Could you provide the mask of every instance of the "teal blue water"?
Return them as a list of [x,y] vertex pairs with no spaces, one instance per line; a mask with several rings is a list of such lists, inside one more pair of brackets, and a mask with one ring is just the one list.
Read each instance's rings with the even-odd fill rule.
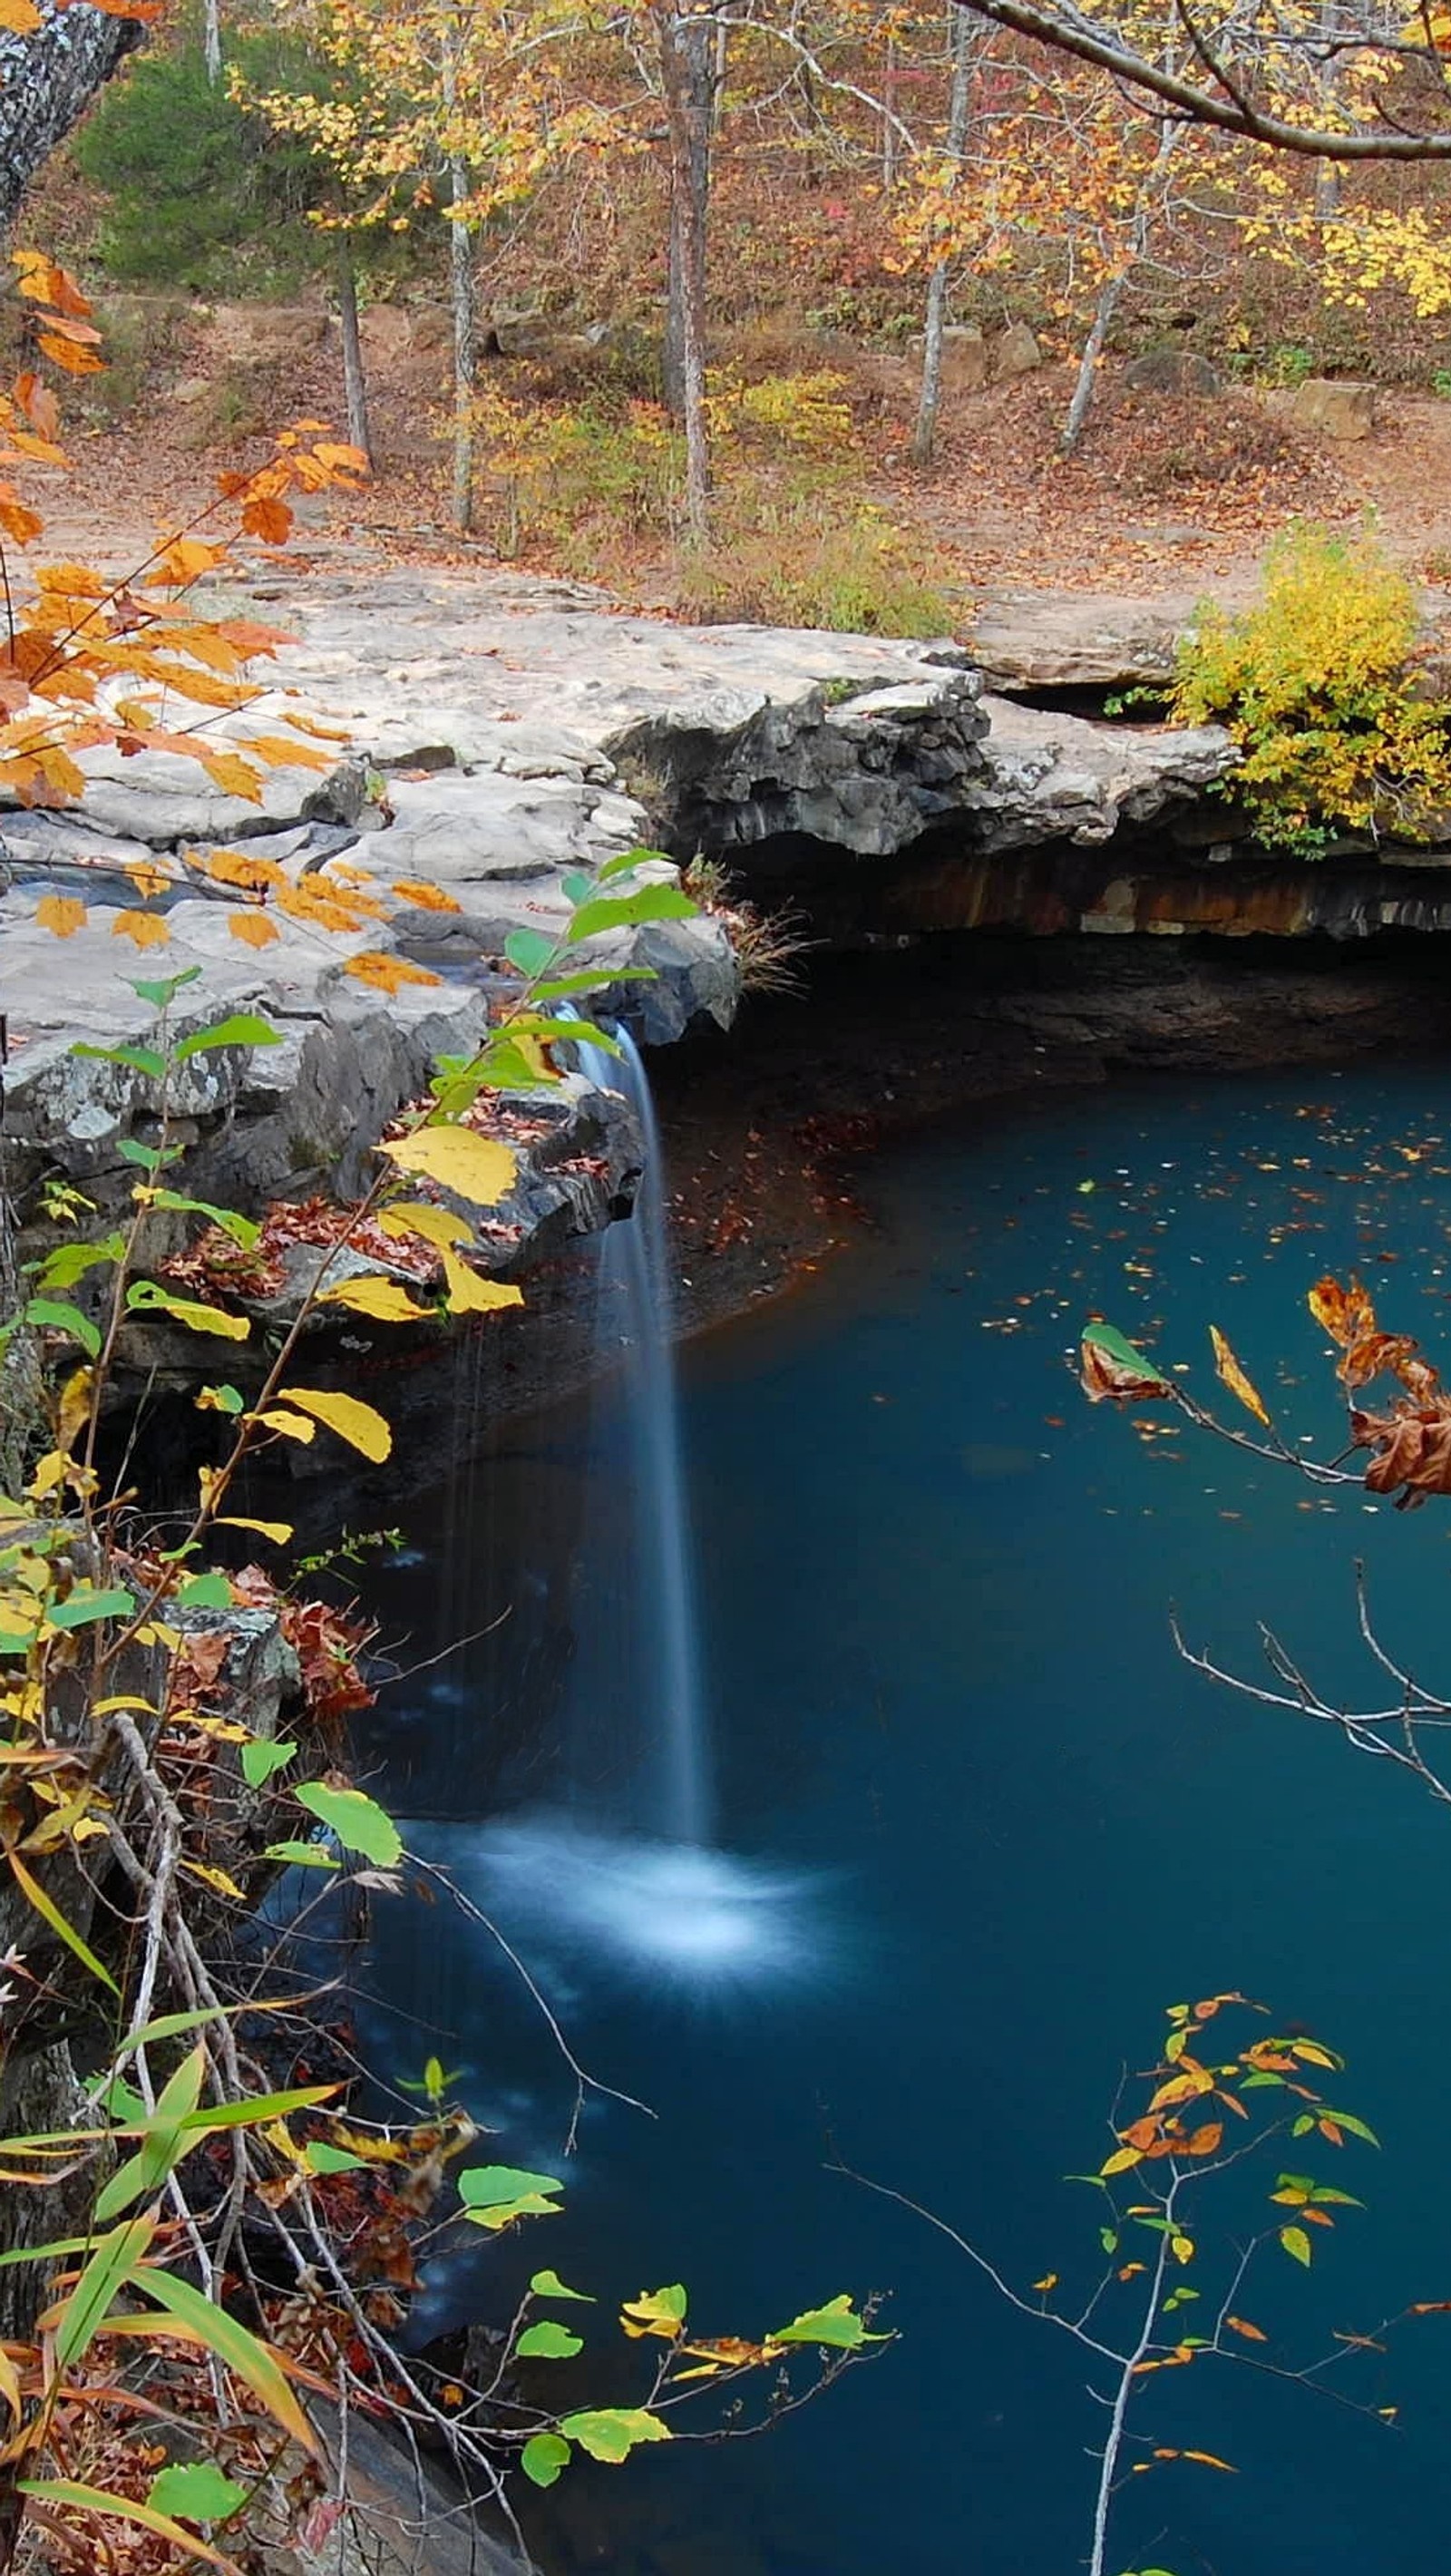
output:
[[[600,2292],[598,2382],[571,2373],[569,2403],[609,2388],[609,2304],[648,2283],[687,2280],[702,2331],[757,2333],[835,2291],[882,2292],[899,2342],[762,2440],[665,2450],[571,2473],[530,2526],[546,2576],[586,2567],[660,2576],[1062,2576],[1085,2558],[1100,2412],[1068,2340],[1013,2313],[940,2235],[828,2168],[838,2159],[936,2209],[1021,2284],[1097,2278],[1097,2196],[1062,2179],[1100,2163],[1120,2070],[1149,2063],[1171,2002],[1237,1986],[1344,2051],[1337,2093],[1384,2141],[1305,2165],[1360,2196],[1306,2274],[1274,2254],[1239,2299],[1287,2366],[1414,2300],[1451,2297],[1451,2211],[1446,2200],[1451,1812],[1303,1718],[1238,1701],[1179,1662],[1168,1621],[1249,1672],[1264,1618],[1328,1691],[1379,1705],[1383,1682],[1355,1637],[1352,1567],[1363,1556],[1380,1633],[1426,1680],[1451,1679],[1451,1506],[1401,1517],[1354,1490],[1331,1496],[1221,1444],[1145,1432],[1080,1395],[1071,1368],[1080,1318],[1100,1311],[1216,1397],[1207,1327],[1221,1326],[1288,1429],[1332,1455],[1343,1419],[1305,1291],[1321,1271],[1360,1268],[1392,1325],[1451,1355],[1451,1076],[1438,1068],[1122,1085],[929,1133],[869,1175],[875,1231],[788,1300],[686,1350],[685,1429],[727,1870],[720,1883],[609,1875],[603,1851],[517,1826],[579,1776],[581,1704],[596,1720],[583,1825],[616,1825],[637,1755],[608,1531],[621,1445],[606,1408],[570,1407],[505,1434],[473,1497],[420,1503],[415,1531],[432,1562],[379,1583],[379,1612],[422,1653],[507,1608],[503,1629],[384,1702],[384,1788],[523,1946],[590,2068],[659,2114],[594,2104],[564,2167],[570,2083],[489,1941],[419,1907],[380,1918],[367,2042],[398,2073],[436,2045],[503,2156],[571,2176],[566,2216],[494,2251],[481,2278],[439,2277],[430,2313],[499,2305],[538,2261]],[[1175,2463],[1129,2482],[1110,2566],[1207,2576],[1419,2576],[1442,2561],[1450,2495],[1451,2319],[1424,2318],[1332,2385],[1400,2412],[1393,2428],[1276,2379],[1209,2363],[1144,2383],[1134,2429],[1231,2460],[1232,2476]],[[1223,2230],[1245,2226],[1249,2202],[1225,2184]]]

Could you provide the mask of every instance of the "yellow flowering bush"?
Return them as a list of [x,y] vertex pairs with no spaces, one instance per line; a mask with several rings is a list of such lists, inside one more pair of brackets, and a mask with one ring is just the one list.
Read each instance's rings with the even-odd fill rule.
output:
[[1418,612],[1413,584],[1385,555],[1368,528],[1346,537],[1309,523],[1293,527],[1269,550],[1257,603],[1238,614],[1208,604],[1181,649],[1169,707],[1176,722],[1225,724],[1243,757],[1224,789],[1247,807],[1261,842],[1314,858],[1344,832],[1424,842],[1451,805],[1451,704],[1432,696],[1418,667]]

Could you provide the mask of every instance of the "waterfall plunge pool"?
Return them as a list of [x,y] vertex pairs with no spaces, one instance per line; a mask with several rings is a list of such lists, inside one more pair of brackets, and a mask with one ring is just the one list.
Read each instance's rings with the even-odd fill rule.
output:
[[[418,2333],[467,2313],[503,2317],[539,2262],[600,2295],[586,2341],[613,2355],[612,2305],[650,2283],[685,2280],[700,2331],[755,2334],[840,2289],[886,2292],[895,2346],[760,2441],[648,2451],[618,2470],[582,2464],[526,2514],[544,2576],[1064,2576],[1086,2556],[1098,2414],[1075,2349],[1007,2308],[939,2235],[830,2169],[841,2160],[937,2209],[1021,2283],[1097,2278],[1097,2203],[1062,2178],[1100,2163],[1120,2070],[1151,2062],[1171,2002],[1238,1986],[1346,2053],[1338,2095],[1384,2142],[1321,2161],[1358,2198],[1307,2274],[1275,2255],[1242,2303],[1284,2359],[1451,2288],[1451,2216],[1442,2203],[1451,1824],[1416,1787],[1301,1719],[1230,1698],[1179,1663],[1167,1621],[1249,1670],[1263,1616],[1326,1689],[1374,1702],[1377,1676],[1356,1636],[1352,1564],[1363,1556],[1380,1634],[1428,1683],[1451,1676],[1451,1510],[1399,1516],[1352,1489],[1327,1495],[1224,1445],[1156,1435],[1082,1399],[1068,1368],[1081,1318],[1098,1310],[1216,1396],[1206,1328],[1220,1325],[1293,1437],[1333,1455],[1342,1421],[1305,1290],[1320,1272],[1360,1269],[1391,1325],[1451,1358],[1451,1076],[1424,1069],[1129,1082],[928,1132],[870,1176],[876,1231],[790,1298],[685,1347],[681,1411],[720,1850],[650,1839],[649,1616],[641,1616],[619,1387],[500,1428],[472,1471],[414,1510],[421,1561],[378,1577],[371,1605],[408,1663],[474,1641],[387,1692],[363,1743],[414,1847],[447,1863],[516,1944],[589,2069],[658,2114],[596,2100],[561,2167],[573,2087],[525,1991],[484,1932],[425,1905],[380,1904],[359,2007],[363,2050],[383,2075],[412,2078],[435,2050],[502,2158],[570,2176],[565,2215],[432,2276]],[[1228,2576],[1424,2576],[1444,2547],[1451,2320],[1425,2318],[1363,2363],[1357,2395],[1402,2410],[1394,2430],[1270,2378],[1211,2364],[1165,2376],[1134,2402],[1142,2429],[1234,2462],[1235,2476],[1176,2464],[1130,2483],[1112,2566]]]

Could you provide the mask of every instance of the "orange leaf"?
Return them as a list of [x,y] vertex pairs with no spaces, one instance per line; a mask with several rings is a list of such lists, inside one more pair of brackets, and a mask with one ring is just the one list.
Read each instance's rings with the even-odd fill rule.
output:
[[401,901],[428,910],[446,913],[458,913],[461,909],[459,902],[444,890],[426,881],[405,881],[393,882],[391,890]]
[[238,850],[220,848],[187,852],[190,862],[213,882],[252,891],[278,887],[286,883],[283,871],[276,863]]
[[402,959],[379,952],[360,952],[346,962],[344,971],[358,980],[392,996],[407,984],[435,986],[441,983],[441,978]]
[[112,926],[113,936],[129,938],[137,948],[142,950],[168,944],[171,930],[164,916],[150,912],[126,910],[117,914]]
[[0,29],[11,34],[26,35],[36,32],[42,23],[39,11],[32,4],[32,0],[0,0]]
[[55,331],[42,329],[38,335],[38,344],[41,351],[66,372],[76,374],[103,371],[106,362],[94,349],[58,335]]
[[259,950],[277,941],[281,935],[276,926],[265,914],[259,911],[229,913],[227,923],[230,935],[240,943]]
[[60,938],[69,938],[87,921],[87,910],[85,904],[77,898],[57,895],[48,895],[41,898],[36,907],[36,919],[38,924]]
[[255,495],[244,503],[241,515],[242,525],[246,532],[270,544],[286,544],[294,523],[294,513],[284,501],[260,495]]
[[1239,2474],[1233,2465],[1214,2455],[1198,2449],[1186,2449],[1182,2455],[1185,2459],[1231,2474]]
[[1264,2342],[1269,2340],[1263,2331],[1249,2321],[1234,2314],[1228,2314],[1225,2319],[1226,2325],[1238,2335],[1247,2340],[1258,2342]]

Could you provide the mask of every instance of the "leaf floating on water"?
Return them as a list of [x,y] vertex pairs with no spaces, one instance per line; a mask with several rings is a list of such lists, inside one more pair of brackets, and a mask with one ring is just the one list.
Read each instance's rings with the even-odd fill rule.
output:
[[1271,1417],[1256,1389],[1245,1373],[1228,1341],[1217,1326],[1211,1325],[1209,1329],[1218,1377],[1256,1419],[1266,1427],[1271,1427]]

